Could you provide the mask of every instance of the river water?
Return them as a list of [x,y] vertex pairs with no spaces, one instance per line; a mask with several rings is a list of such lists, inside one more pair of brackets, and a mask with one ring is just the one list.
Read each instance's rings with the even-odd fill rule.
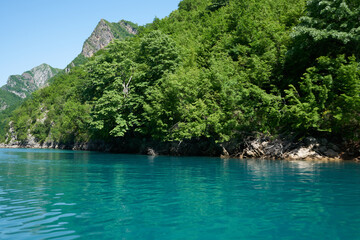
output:
[[177,239],[181,240],[194,239],[318,239],[360,239],[360,164],[353,162],[322,162],[224,159],[200,157],[155,157],[76,151],[21,149],[0,149],[0,239]]

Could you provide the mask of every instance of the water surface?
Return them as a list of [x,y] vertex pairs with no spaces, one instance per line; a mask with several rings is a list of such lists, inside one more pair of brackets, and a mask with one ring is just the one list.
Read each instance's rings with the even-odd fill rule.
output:
[[222,159],[199,157],[152,157],[133,155],[107,154],[92,152],[24,149],[0,149],[0,239],[180,239],[346,239],[360,239],[360,164],[352,162],[320,162]]

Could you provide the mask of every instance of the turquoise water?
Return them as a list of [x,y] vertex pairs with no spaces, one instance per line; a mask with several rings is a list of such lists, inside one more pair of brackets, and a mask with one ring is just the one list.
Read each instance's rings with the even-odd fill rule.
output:
[[297,161],[246,160],[191,157],[152,157],[133,155],[123,155],[70,151],[46,150],[0,149],[0,239],[182,239],[355,239],[360,239],[360,164],[352,162],[340,162],[324,163]]

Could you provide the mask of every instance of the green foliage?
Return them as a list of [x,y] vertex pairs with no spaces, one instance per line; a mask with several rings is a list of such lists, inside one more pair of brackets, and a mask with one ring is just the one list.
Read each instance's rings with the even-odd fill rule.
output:
[[70,74],[61,74],[54,77],[50,86],[39,90],[33,93],[31,97],[25,101],[22,105],[12,112],[10,120],[18,138],[19,142],[26,142],[29,134],[32,134],[38,142],[42,143],[47,141],[51,142],[66,143],[80,141],[85,141],[89,139],[89,135],[87,123],[89,120],[89,114],[90,110],[88,105],[81,103],[78,89],[82,81],[83,70],[74,68]]
[[227,6],[225,5],[229,4],[229,0],[213,0],[211,4],[212,5],[210,5],[206,8],[211,11],[215,11],[222,7]]
[[66,68],[66,69],[70,69],[81,65],[86,63],[88,60],[83,54],[79,54]]
[[360,56],[360,24],[358,16],[360,15],[360,4],[358,1],[340,0],[326,1],[322,0],[310,0],[307,5],[307,14],[300,19],[300,24],[297,26],[292,34],[293,43],[288,53],[287,68],[287,74],[291,77],[297,77],[303,73],[306,68],[315,64],[317,58],[323,56],[335,57],[340,54],[344,54],[348,56],[356,55],[357,60]]
[[21,98],[13,93],[10,92],[0,88],[0,108],[3,108],[0,112],[11,106],[15,105],[20,102],[21,102]]
[[[4,98],[4,103],[8,106],[5,110],[1,111],[0,112],[0,142],[5,142],[7,133],[8,133],[9,127],[9,121],[13,111],[20,106],[23,101],[22,99],[13,94],[8,92],[1,89],[0,90],[0,96]],[[6,97],[10,94],[9,98]]]
[[283,87],[290,83],[289,89],[285,90],[286,99],[288,104],[284,107],[285,114],[284,125],[291,127],[292,131],[297,131],[301,133],[315,133],[323,131],[340,136],[353,139],[359,137],[358,101],[359,91],[359,80],[360,28],[358,18],[360,11],[360,2],[356,1],[337,0],[331,1],[312,0],[308,2],[306,15],[300,18],[300,22],[291,35],[292,41],[289,49],[285,66],[285,75],[283,83]]
[[320,57],[317,61],[316,66],[308,68],[307,71],[301,79],[298,91],[292,84],[289,90],[286,90],[289,105],[284,107],[287,114],[287,121],[293,130],[298,129],[301,131],[327,131],[346,136],[355,137],[359,136],[359,116],[358,111],[360,96],[360,67],[354,56],[347,59],[342,54],[335,59],[328,57]]
[[94,107],[92,113],[92,120],[91,124],[93,128],[99,131],[101,136],[124,136],[129,130],[133,131],[142,126],[143,122],[141,118],[142,108],[146,101],[147,89],[152,86],[167,72],[173,71],[178,59],[178,53],[174,42],[167,36],[159,31],[155,31],[146,35],[139,41],[114,41],[103,54],[87,65],[88,71],[89,72],[87,85],[84,94]]
[[138,54],[137,61],[146,64],[149,68],[147,72],[147,78],[155,81],[161,77],[167,71],[174,71],[177,64],[178,58],[179,53],[177,49],[174,41],[166,35],[158,31],[153,31],[146,35],[141,39],[139,52]]
[[[135,79],[137,76],[135,72],[137,64],[131,60],[126,58],[126,53],[127,49],[125,45],[117,41],[118,44],[117,49],[121,48],[124,52],[109,52],[103,56],[97,59],[93,62],[89,63],[88,68],[91,72],[88,81],[86,91],[90,101],[94,107],[92,113],[92,120],[91,125],[96,129],[101,131],[105,135],[110,134],[114,136],[123,136],[126,131],[137,122],[137,118],[131,119],[134,121],[129,121],[132,116],[131,112],[133,105],[133,91]],[[106,60],[111,58],[111,63]],[[112,55],[114,53],[117,55]]]
[[240,135],[244,131],[270,131],[269,122],[276,126],[279,119],[279,98],[270,95],[256,86],[246,81],[245,75],[237,74],[235,64],[228,57],[220,56],[216,59],[212,59],[212,65],[209,70],[205,70],[181,68],[176,72],[167,76],[156,86],[149,92],[150,102],[144,106],[145,111],[144,116],[150,123],[146,128],[153,137],[162,138],[169,140],[181,140],[185,138],[202,137],[214,138],[220,141],[229,140]]

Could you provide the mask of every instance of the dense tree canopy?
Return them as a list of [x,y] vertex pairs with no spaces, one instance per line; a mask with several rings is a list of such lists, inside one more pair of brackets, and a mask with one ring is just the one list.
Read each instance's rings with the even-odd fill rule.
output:
[[360,3],[355,1],[336,0],[331,1],[310,0],[307,5],[306,15],[300,18],[300,22],[291,35],[292,39],[288,53],[287,63],[285,65],[286,77],[285,83],[290,83],[290,89],[285,91],[290,104],[285,107],[287,111],[286,118],[290,120],[291,126],[301,131],[322,131],[331,132],[344,136],[358,137],[359,131],[358,113],[359,87],[360,28]]
[[335,0],[331,1],[317,0],[308,1],[306,15],[300,18],[300,24],[296,26],[293,33],[291,34],[293,41],[288,53],[288,65],[286,70],[290,76],[297,73],[296,78],[299,74],[303,74],[306,68],[315,64],[318,57],[325,56],[336,58],[340,54],[344,54],[348,57],[353,55],[360,58],[360,20],[359,22],[360,11],[359,2],[346,0]]

